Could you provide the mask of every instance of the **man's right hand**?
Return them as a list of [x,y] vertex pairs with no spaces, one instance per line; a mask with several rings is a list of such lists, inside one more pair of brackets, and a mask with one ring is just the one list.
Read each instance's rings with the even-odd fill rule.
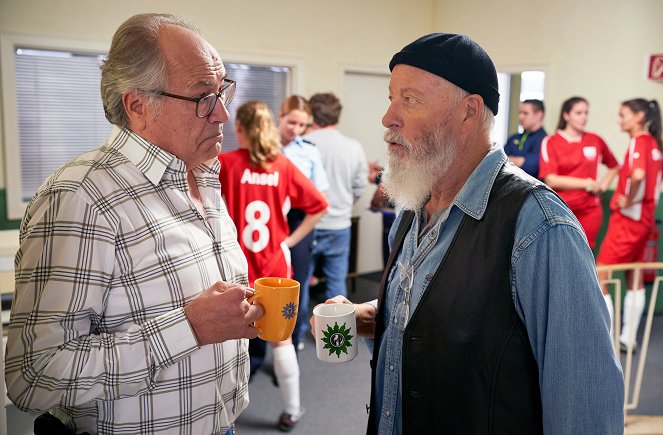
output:
[[[354,304],[355,310],[355,315],[358,335],[367,338],[373,338],[375,333],[375,325],[377,313],[377,309],[373,305],[366,303]],[[338,295],[325,301],[324,304],[331,304],[337,303],[352,304],[352,302],[343,296]],[[311,316],[309,321],[311,326],[310,330],[314,334],[315,329],[314,320],[314,316]],[[315,306],[318,306],[323,304],[319,304]]]
[[259,304],[249,304],[246,299],[253,294],[251,290],[244,286],[237,284],[220,281],[203,291],[184,307],[184,311],[200,345],[224,342],[231,339],[246,338],[255,338],[258,332],[253,323],[264,314]]

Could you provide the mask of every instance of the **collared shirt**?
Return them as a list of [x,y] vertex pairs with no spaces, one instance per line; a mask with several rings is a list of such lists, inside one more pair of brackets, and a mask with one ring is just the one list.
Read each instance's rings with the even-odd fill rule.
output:
[[41,186],[29,206],[21,225],[20,248],[16,257],[16,291],[8,334],[6,376],[9,397],[21,410],[44,410],[53,407],[53,413],[78,432],[125,434],[223,434],[248,403],[248,363],[247,340],[235,340],[199,347],[182,307],[200,292],[220,280],[247,284],[247,264],[239,246],[234,226],[220,197],[219,163],[216,158],[193,169],[207,217],[203,218],[190,198],[184,162],[131,132],[115,127],[107,143],[63,166]]
[[329,188],[329,184],[324,166],[323,166],[320,153],[316,146],[309,142],[298,136],[288,144],[282,147],[282,153],[308,178],[313,181],[316,187],[320,192],[324,192]]
[[[510,270],[514,305],[527,330],[534,356],[537,361],[543,411],[544,433],[549,434],[623,434],[623,378],[620,365],[612,349],[609,334],[609,316],[598,284],[593,258],[580,224],[560,199],[547,190],[540,189],[533,192],[524,203],[517,220]],[[486,209],[489,195],[498,172],[507,159],[500,147],[491,151],[478,166],[457,195],[450,208],[432,217],[430,224],[420,231],[426,220],[422,209],[417,212],[397,260],[389,275],[387,296],[384,300],[386,328],[381,342],[376,372],[376,414],[380,434],[402,434],[401,407],[402,338],[401,309],[405,294],[400,284],[407,276],[404,270],[412,266],[414,273],[410,295],[409,314],[413,313],[446,252],[464,216],[474,219],[481,219]],[[391,245],[402,216],[400,212],[389,236]],[[471,265],[468,269],[458,273],[471,273]],[[430,376],[444,376],[444,373],[434,373]]]

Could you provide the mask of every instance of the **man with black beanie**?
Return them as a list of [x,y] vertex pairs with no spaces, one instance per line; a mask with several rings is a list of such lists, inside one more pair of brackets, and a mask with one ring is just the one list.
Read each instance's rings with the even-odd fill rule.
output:
[[[488,54],[474,41],[463,35],[436,33],[419,38],[394,55],[390,63],[389,107],[383,118],[390,161],[382,179],[388,195],[405,210],[398,214],[390,235],[391,252],[377,301],[355,305],[359,334],[374,338],[369,434],[623,434],[623,374],[611,346],[609,318],[597,280],[593,257],[580,225],[563,201],[537,180],[509,162],[503,150],[490,142],[489,136],[498,108],[499,96],[496,70]],[[337,297],[327,302],[351,302]]]

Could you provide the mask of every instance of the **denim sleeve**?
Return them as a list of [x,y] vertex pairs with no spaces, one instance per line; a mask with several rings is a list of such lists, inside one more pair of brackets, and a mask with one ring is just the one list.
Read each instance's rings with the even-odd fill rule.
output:
[[511,280],[515,306],[526,327],[533,352],[538,365],[543,412],[544,434],[623,434],[624,385],[622,371],[610,342],[608,313],[599,288],[593,257],[579,224],[560,199],[549,192],[539,190],[530,196],[521,210],[517,226],[512,261]]

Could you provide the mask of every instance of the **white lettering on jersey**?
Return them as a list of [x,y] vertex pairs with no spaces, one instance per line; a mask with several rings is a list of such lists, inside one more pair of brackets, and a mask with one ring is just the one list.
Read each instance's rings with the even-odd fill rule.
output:
[[241,184],[261,185],[266,186],[278,186],[279,178],[279,174],[278,170],[273,173],[263,173],[251,172],[250,169],[246,168],[243,173],[241,180]]
[[[247,205],[245,211],[245,217],[247,225],[242,231],[242,241],[247,249],[255,253],[259,252],[267,247],[270,237],[269,229],[266,224],[270,221],[270,210],[268,206],[264,201],[256,200]],[[257,233],[257,237],[254,241],[254,233]]]

